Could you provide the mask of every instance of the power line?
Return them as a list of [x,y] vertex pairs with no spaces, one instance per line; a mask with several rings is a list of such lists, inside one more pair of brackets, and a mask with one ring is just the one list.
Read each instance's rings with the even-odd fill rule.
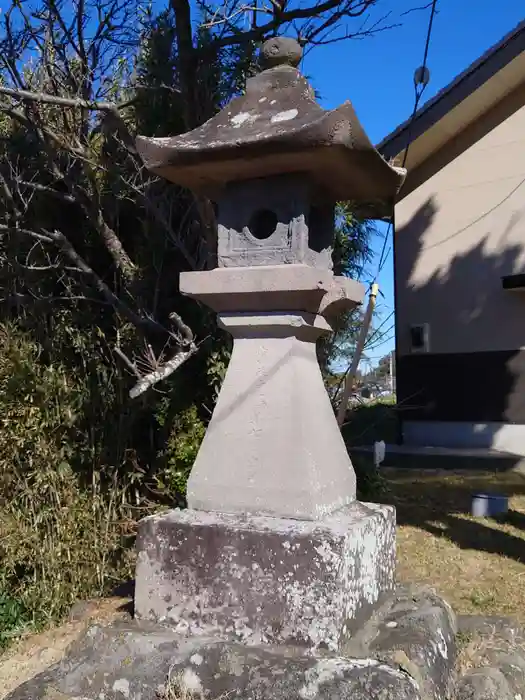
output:
[[525,178],[523,178],[503,199],[498,202],[487,211],[482,214],[481,215],[453,233],[440,240],[426,246],[422,246],[421,250],[429,250],[437,247],[453,239],[463,233],[471,227],[478,223],[495,211],[507,201],[525,184]]
[[[377,336],[379,333],[382,327],[394,316],[394,311],[392,311],[381,323],[377,328],[373,330],[372,334],[370,336],[367,340],[367,342],[371,343]],[[383,335],[389,332],[390,328],[383,332]]]
[[[427,62],[434,20],[436,12],[437,0],[433,0],[431,8],[426,38],[422,65],[415,71],[414,78],[415,99],[412,113],[407,130],[407,145],[404,152],[402,164],[401,168],[405,167],[411,142],[411,134],[414,121],[422,96],[429,81],[429,74],[427,68]],[[386,232],[379,260],[378,269],[373,281],[376,281],[385,264],[391,249],[391,245],[385,255],[386,248],[392,228],[392,221],[391,221]]]

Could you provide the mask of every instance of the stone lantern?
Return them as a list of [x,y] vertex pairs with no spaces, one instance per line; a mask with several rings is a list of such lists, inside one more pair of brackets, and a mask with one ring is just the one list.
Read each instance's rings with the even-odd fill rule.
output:
[[404,174],[387,164],[368,140],[349,102],[332,111],[324,111],[315,101],[313,90],[297,69],[302,51],[295,40],[278,38],[267,41],[261,51],[265,70],[248,81],[246,92],[198,129],[174,138],[139,138],[136,144],[148,169],[217,203],[218,266],[215,270],[181,273],[180,291],[217,311],[220,324],[234,337],[233,353],[219,398],[188,483],[188,508],[142,520],[139,533],[136,596],[136,617],[163,621],[188,632],[225,636],[249,642],[277,643],[293,642],[336,649],[394,584],[395,514],[391,507],[357,503],[354,473],[317,364],[315,341],[330,330],[330,318],[342,309],[354,307],[364,299],[363,285],[333,274],[331,260],[335,202],[345,199],[378,218],[390,208]]

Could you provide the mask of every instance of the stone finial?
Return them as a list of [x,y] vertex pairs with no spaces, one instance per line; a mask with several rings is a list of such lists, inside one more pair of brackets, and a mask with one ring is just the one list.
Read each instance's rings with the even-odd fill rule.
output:
[[288,65],[293,67],[297,67],[301,60],[303,52],[299,43],[294,39],[287,37],[275,37],[266,41],[263,45],[261,51],[261,61],[264,69],[272,68],[281,65]]

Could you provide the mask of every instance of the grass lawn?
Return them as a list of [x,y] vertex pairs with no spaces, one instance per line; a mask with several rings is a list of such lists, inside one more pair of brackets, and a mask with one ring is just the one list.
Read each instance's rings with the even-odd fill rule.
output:
[[[387,481],[386,492],[378,500],[396,505],[397,511],[398,578],[402,581],[416,581],[431,585],[450,603],[457,613],[501,615],[515,617],[525,624],[525,477],[511,472],[430,472],[384,468],[383,473]],[[472,518],[469,514],[472,494],[478,491],[490,491],[509,495],[509,513],[500,520]]]
[[[448,600],[457,613],[507,615],[516,617],[525,624],[525,476],[511,472],[446,471],[382,468],[380,473],[386,478],[385,492],[370,494],[369,499],[394,504],[397,510],[398,579],[409,581],[417,581],[431,585]],[[371,445],[376,439],[396,443],[399,409],[392,405],[377,402],[361,406],[349,412],[342,432],[347,445]],[[509,513],[502,519],[478,519],[470,516],[471,498],[478,491],[497,492],[509,496]],[[370,474],[368,457],[353,457],[358,479]]]

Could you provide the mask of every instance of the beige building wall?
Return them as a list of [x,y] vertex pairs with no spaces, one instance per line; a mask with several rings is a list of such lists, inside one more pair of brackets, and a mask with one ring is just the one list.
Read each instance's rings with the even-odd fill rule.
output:
[[459,353],[508,350],[525,348],[525,292],[511,292],[502,290],[501,276],[525,271],[525,83],[518,89],[408,176],[404,197],[396,207],[395,261],[398,353],[402,356],[409,353],[409,327],[414,324],[429,323],[429,353]]

